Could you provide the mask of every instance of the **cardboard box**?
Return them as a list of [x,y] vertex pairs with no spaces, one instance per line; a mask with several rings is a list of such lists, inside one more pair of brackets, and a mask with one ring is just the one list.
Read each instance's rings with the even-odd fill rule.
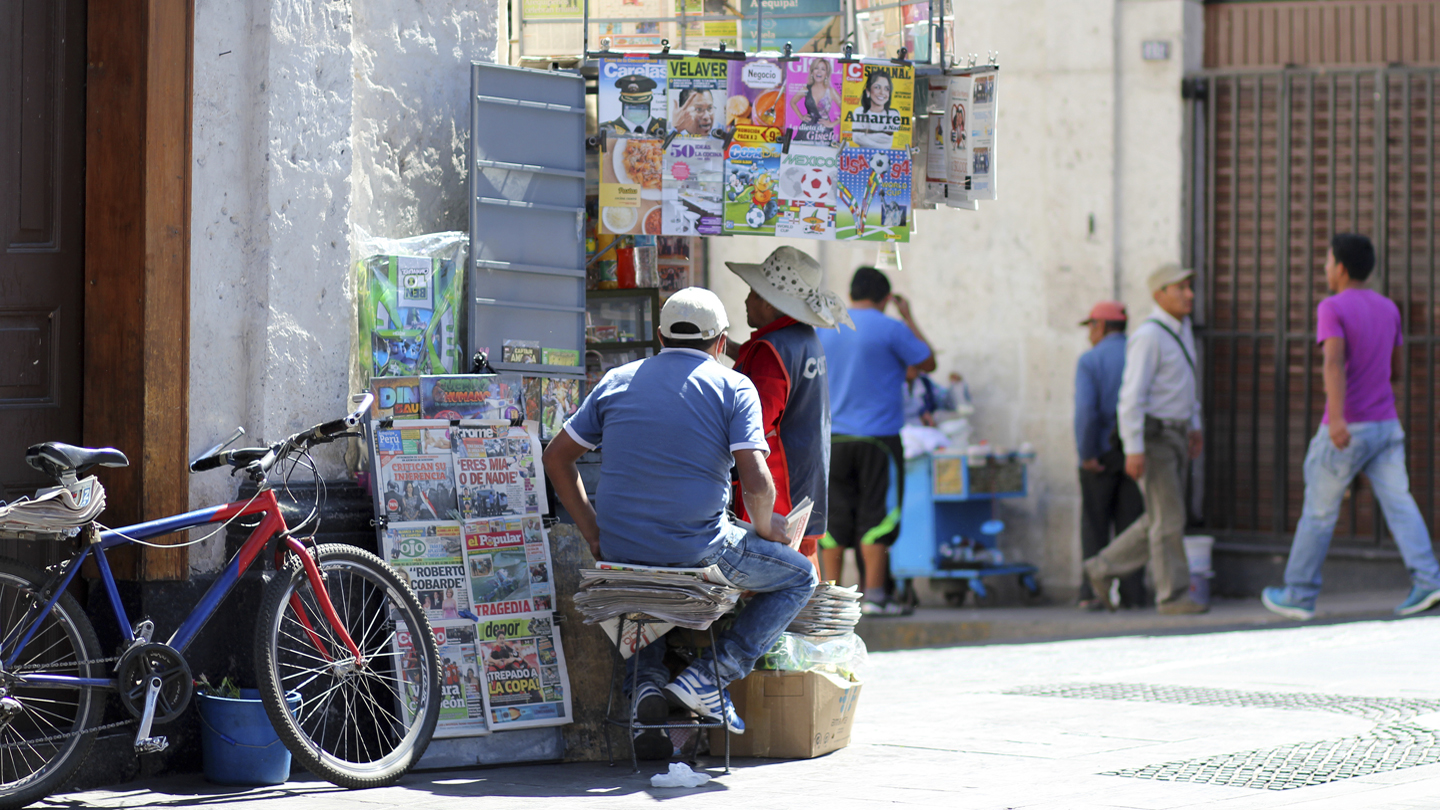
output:
[[[820,672],[789,672],[756,670],[745,678],[729,685],[730,694],[747,729],[744,735],[730,735],[732,756],[790,759],[812,758],[848,746],[862,683],[846,681],[837,675]],[[724,749],[724,741],[719,731],[711,731],[711,753],[719,755]]]

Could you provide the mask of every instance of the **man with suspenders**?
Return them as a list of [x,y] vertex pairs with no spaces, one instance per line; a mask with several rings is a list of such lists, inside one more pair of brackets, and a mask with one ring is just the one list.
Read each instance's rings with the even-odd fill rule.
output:
[[1192,271],[1170,264],[1152,273],[1147,282],[1158,308],[1129,338],[1117,412],[1118,425],[1127,474],[1141,484],[1146,513],[1083,566],[1096,597],[1110,610],[1116,609],[1111,596],[1111,582],[1150,563],[1158,612],[1166,614],[1204,613],[1207,608],[1189,597],[1189,569],[1182,541],[1188,517],[1185,494],[1190,461],[1202,452],[1201,415],[1194,359],[1195,347],[1189,316],[1193,308]]
[[750,378],[759,393],[763,426],[770,451],[766,459],[777,492],[774,510],[784,515],[807,496],[814,502],[799,551],[819,569],[816,543],[826,530],[830,452],[830,406],[825,355],[815,329],[853,325],[841,298],[820,286],[823,273],[816,259],[788,245],[777,249],[761,264],[726,262],[727,266],[752,288],[745,301],[747,324],[754,330],[745,345],[730,344],[727,352],[736,362],[735,369]]

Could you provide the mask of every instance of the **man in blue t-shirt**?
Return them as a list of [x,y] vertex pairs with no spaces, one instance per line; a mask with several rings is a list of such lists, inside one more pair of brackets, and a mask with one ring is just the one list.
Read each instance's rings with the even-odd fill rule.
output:
[[[855,325],[855,330],[822,331],[820,337],[826,356],[830,390],[832,443],[827,535],[821,539],[821,565],[826,579],[839,579],[845,548],[856,549],[865,596],[861,609],[872,616],[904,613],[904,608],[887,597],[888,550],[898,536],[904,481],[903,449],[899,435],[904,423],[904,392],[907,369],[913,366],[926,373],[936,370],[933,351],[912,318],[908,300],[892,294],[889,279],[874,267],[859,267],[851,280],[849,313]],[[901,321],[887,317],[883,312],[893,299]]]
[[[668,713],[666,697],[705,717],[723,717],[733,733],[743,733],[744,726],[723,694],[726,683],[745,677],[808,601],[818,580],[811,563],[787,542],[784,516],[774,513],[775,488],[764,459],[768,450],[756,388],[746,377],[717,363],[714,357],[726,345],[728,320],[717,295],[700,287],[675,292],[662,308],[658,332],[664,347],[658,355],[613,369],[602,378],[544,453],[544,465],[557,495],[599,561],[693,568],[715,567],[732,585],[754,593],[731,627],[718,635],[716,645],[671,682],[663,662],[665,644],[652,642],[631,658],[638,681],[636,720],[651,725],[665,723]],[[576,463],[585,452],[604,446],[595,506],[581,484]],[[733,523],[727,518],[732,464],[738,470],[748,514],[755,517],[755,527]],[[636,752],[642,758],[668,758],[673,749],[662,729],[652,729],[635,737]]]

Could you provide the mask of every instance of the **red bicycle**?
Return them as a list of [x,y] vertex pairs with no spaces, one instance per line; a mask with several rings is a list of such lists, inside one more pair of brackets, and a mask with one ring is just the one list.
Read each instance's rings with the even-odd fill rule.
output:
[[[164,750],[166,737],[152,735],[152,727],[178,718],[190,701],[194,681],[184,652],[248,568],[270,547],[277,573],[264,589],[253,642],[259,693],[280,739],[308,771],[345,788],[375,787],[395,781],[420,759],[433,734],[440,708],[438,649],[425,613],[407,584],[382,559],[360,549],[338,544],[316,545],[298,532],[317,518],[318,508],[296,527],[288,527],[270,483],[272,469],[285,480],[298,470],[317,470],[309,450],[347,435],[368,415],[372,399],[367,393],[356,411],[264,447],[225,450],[244,430],[190,462],[192,473],[230,465],[260,485],[251,498],[113,530],[93,523],[105,496],[97,480],[77,477],[92,466],[125,466],[129,462],[119,450],[81,448],[52,442],[29,448],[27,462],[57,479],[58,486],[19,503],[0,507],[0,533],[76,546],[69,559],[42,572],[0,557],[0,808],[22,807],[61,789],[83,761],[100,729],[137,722],[136,754]],[[227,524],[251,516],[259,517],[248,538],[185,621],[165,641],[156,641],[152,622],[129,622],[105,555],[108,549],[211,523]],[[122,639],[118,655],[105,658],[89,619],[66,589],[87,558],[94,560]],[[131,719],[101,726],[104,701],[115,692]]]

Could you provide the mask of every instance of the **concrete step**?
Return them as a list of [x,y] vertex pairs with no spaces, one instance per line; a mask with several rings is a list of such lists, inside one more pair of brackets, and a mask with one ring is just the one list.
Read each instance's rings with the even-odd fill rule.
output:
[[[1001,642],[1010,643],[1125,636],[1186,634],[1301,624],[1269,612],[1258,599],[1216,599],[1208,613],[1188,616],[1162,616],[1153,608],[1119,610],[1114,613],[1084,611],[1070,605],[1051,605],[1027,607],[920,607],[911,616],[863,617],[856,629],[870,651],[903,650]],[[1314,620],[1303,624],[1332,624],[1366,620],[1394,619],[1393,610],[1408,595],[1406,590],[1383,590],[1321,596]]]

